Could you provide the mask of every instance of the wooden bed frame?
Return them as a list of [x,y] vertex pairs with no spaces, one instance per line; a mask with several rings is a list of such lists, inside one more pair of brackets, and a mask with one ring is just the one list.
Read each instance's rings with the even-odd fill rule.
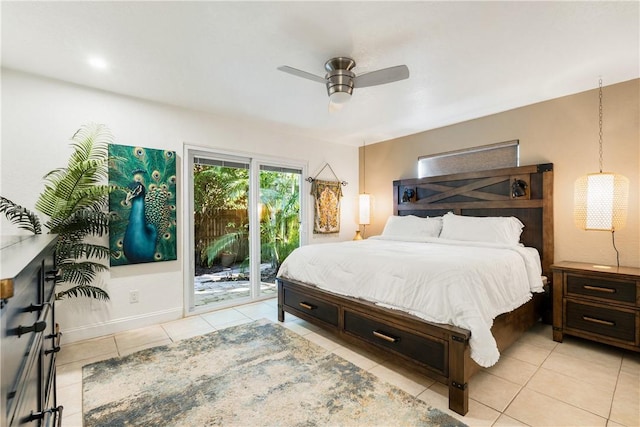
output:
[[[278,320],[284,322],[284,313],[287,312],[335,333],[343,339],[376,353],[380,352],[412,367],[449,387],[449,409],[463,415],[468,411],[468,382],[472,374],[480,368],[470,357],[469,339],[471,331],[450,325],[431,323],[397,310],[387,309],[361,299],[341,296],[295,280],[278,278]],[[393,181],[394,215],[439,216],[451,211],[459,215],[478,216],[515,216],[525,224],[521,239],[523,244],[537,248],[541,256],[543,275],[550,278],[553,258],[553,164],[536,165],[457,174],[417,179]],[[531,301],[517,309],[496,318],[491,330],[501,352],[513,343],[541,317],[542,294],[535,294]],[[524,191],[514,192],[514,182],[524,184]]]

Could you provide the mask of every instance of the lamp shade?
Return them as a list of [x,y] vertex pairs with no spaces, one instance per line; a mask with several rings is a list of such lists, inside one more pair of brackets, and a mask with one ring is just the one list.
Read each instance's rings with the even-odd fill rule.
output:
[[577,227],[586,230],[602,230],[610,231],[622,229],[626,223],[628,200],[629,180],[622,175],[604,172],[585,175],[575,181],[574,204],[574,220]]
[[359,194],[359,225],[370,225],[370,194]]

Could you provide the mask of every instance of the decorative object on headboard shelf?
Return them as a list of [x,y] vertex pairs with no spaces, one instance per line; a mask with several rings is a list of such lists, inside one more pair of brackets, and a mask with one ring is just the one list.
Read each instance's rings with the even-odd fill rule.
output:
[[613,247],[616,253],[617,264],[619,267],[619,253],[615,245],[614,233],[625,226],[627,214],[629,181],[626,177],[612,172],[603,172],[603,134],[602,79],[599,79],[599,172],[585,175],[577,179],[575,183],[574,204],[574,219],[577,226],[584,230],[611,231]]
[[403,203],[413,202],[416,201],[416,193],[414,189],[409,188],[405,188],[403,192],[402,200],[402,204]]
[[525,197],[527,194],[527,189],[528,185],[525,180],[514,178],[511,189],[512,189],[512,198],[516,198]]
[[[314,197],[314,234],[324,234],[339,233],[340,229],[340,199],[342,196],[342,186],[347,186],[347,182],[339,180],[337,176],[329,164],[327,162],[320,171],[312,178],[308,178],[307,181],[312,183],[311,195]],[[337,181],[333,181],[320,180],[316,178],[328,167]]]

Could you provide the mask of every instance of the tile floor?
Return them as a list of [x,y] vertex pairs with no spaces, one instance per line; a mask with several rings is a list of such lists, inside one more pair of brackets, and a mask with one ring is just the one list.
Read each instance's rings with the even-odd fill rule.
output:
[[[551,328],[547,325],[537,325],[505,352],[497,364],[474,375],[470,382],[470,411],[463,417],[447,410],[447,388],[441,384],[347,345],[305,321],[286,313],[284,326],[317,344],[438,408],[446,411],[471,426],[640,426],[640,355],[568,336],[562,345],[551,340]],[[263,318],[277,321],[276,299],[266,301],[223,310],[117,334],[65,345],[58,355],[58,402],[64,406],[63,426],[73,427],[82,425],[81,404],[82,365],[221,329]]]

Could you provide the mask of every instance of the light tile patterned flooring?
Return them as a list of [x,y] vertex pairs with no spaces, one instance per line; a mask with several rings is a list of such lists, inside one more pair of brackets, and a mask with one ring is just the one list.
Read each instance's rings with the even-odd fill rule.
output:
[[[474,375],[470,382],[470,411],[463,417],[448,411],[447,389],[444,385],[348,345],[305,321],[286,313],[284,326],[317,344],[438,408],[446,411],[471,426],[640,426],[640,355],[568,336],[561,345],[551,340],[551,328],[547,325],[537,325],[505,352],[497,364]],[[65,345],[58,355],[58,404],[64,405],[63,426],[82,426],[82,365],[124,354],[264,318],[277,322],[276,299],[213,312],[118,334]]]

